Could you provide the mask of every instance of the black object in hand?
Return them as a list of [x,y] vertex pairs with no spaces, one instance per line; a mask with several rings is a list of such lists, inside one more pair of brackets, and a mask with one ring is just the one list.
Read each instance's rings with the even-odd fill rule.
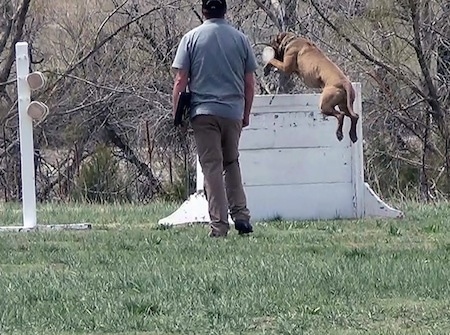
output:
[[177,126],[182,125],[183,121],[189,117],[190,106],[191,98],[191,93],[189,92],[180,92],[176,111],[174,121],[174,125]]

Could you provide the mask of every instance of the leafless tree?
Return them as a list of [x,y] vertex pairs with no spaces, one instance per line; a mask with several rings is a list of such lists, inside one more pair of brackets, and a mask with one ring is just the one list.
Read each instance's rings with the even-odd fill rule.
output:
[[[151,201],[154,197],[171,193],[175,187],[183,188],[181,196],[186,194],[185,182],[193,183],[194,144],[190,133],[171,127],[171,96],[173,76],[171,65],[179,40],[183,34],[203,21],[198,0],[174,0],[168,3],[158,0],[115,0],[91,1],[88,6],[76,1],[26,0],[0,0],[0,196],[7,200],[20,199],[20,158],[18,132],[17,95],[15,84],[14,46],[17,41],[26,41],[30,44],[31,69],[43,72],[49,80],[45,90],[33,93],[33,99],[39,99],[47,104],[51,111],[46,120],[35,124],[35,153],[38,200],[71,200],[75,195],[98,194],[93,198],[121,199],[136,201]],[[266,42],[278,32],[289,30],[308,37],[316,43],[354,80],[363,84],[363,124],[365,136],[366,177],[383,196],[418,196],[426,200],[449,196],[450,190],[450,136],[448,126],[450,66],[450,27],[447,19],[450,9],[449,1],[439,0],[336,0],[259,0],[247,1],[229,0],[228,17],[234,26],[247,33],[254,44],[255,53],[260,61],[262,47],[257,43]],[[296,78],[277,73],[264,78],[261,67],[257,72],[259,93],[287,92],[296,93],[313,91]],[[113,180],[101,180],[109,174],[116,176]]]

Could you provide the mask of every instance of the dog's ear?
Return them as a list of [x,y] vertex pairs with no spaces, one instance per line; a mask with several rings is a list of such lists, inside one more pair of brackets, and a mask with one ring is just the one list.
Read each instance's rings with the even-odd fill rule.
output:
[[283,40],[287,35],[289,33],[285,32],[281,32],[283,33],[278,34],[276,40],[277,40],[277,44],[280,45]]
[[273,37],[271,44],[275,51],[275,59],[282,61],[284,54],[284,50],[280,50],[280,46],[283,41],[288,34],[287,32],[281,32]]
[[278,35],[271,35],[270,38],[270,45],[275,48],[277,47],[277,43]]

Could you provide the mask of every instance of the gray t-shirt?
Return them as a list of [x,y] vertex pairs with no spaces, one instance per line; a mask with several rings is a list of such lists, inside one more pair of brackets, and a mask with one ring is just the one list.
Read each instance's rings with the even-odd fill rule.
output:
[[199,26],[185,34],[180,41],[172,67],[189,71],[189,89],[192,94],[191,105],[191,117],[201,114],[208,114],[235,119],[242,119],[244,110],[244,75],[257,69],[256,59],[247,36],[233,27],[224,19],[209,19]]

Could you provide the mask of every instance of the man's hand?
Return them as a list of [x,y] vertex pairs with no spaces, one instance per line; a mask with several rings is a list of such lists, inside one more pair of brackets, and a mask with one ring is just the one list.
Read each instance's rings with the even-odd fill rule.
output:
[[249,124],[249,116],[244,116],[243,120],[242,125],[243,128],[247,127]]
[[172,114],[174,118],[177,108],[179,97],[180,92],[184,92],[186,88],[188,83],[189,75],[187,71],[185,70],[177,70],[175,76],[173,88],[172,101],[173,108],[172,109]]
[[245,74],[245,83],[244,88],[245,102],[244,111],[243,124],[243,128],[247,127],[249,125],[249,121],[255,90],[255,79],[254,74],[255,73],[251,72]]

